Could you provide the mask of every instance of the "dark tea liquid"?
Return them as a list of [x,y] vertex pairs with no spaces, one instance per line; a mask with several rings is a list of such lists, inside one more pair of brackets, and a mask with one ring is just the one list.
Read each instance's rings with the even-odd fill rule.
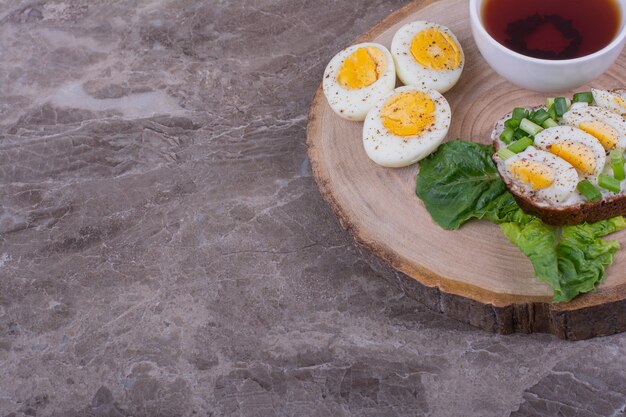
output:
[[505,46],[517,52],[534,58],[560,60],[577,58],[597,52],[606,46],[614,39],[620,27],[621,17],[620,9],[616,0],[485,0],[483,4],[482,17],[485,28],[494,39]]

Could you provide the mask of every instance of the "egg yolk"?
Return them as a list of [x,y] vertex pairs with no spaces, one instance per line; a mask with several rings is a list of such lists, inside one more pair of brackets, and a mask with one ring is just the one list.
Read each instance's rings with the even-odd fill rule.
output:
[[367,87],[377,81],[385,72],[387,64],[385,54],[376,47],[369,46],[360,48],[347,57],[340,68],[337,79],[340,85],[348,89],[359,89]]
[[548,150],[555,155],[560,157],[569,163],[584,174],[593,174],[596,169],[596,158],[592,150],[587,146],[581,143],[564,141],[566,142],[555,143],[548,146]]
[[395,94],[386,102],[381,110],[381,118],[383,126],[391,133],[397,136],[407,136],[420,135],[434,124],[435,120],[435,111],[436,107],[434,102],[426,93],[419,91],[406,91]]
[[616,97],[618,96],[614,97],[614,100],[616,104],[625,109],[626,109],[626,101],[625,101],[620,97]]
[[510,165],[509,169],[513,177],[529,185],[534,189],[539,189],[549,187],[554,181],[554,171],[549,167],[536,161],[523,159],[521,159]]
[[616,147],[618,143],[619,136],[616,130],[609,126],[603,123],[595,121],[589,122],[584,122],[579,125],[579,128],[595,137],[601,143],[605,149],[610,150]]
[[428,69],[437,70],[453,70],[459,67],[462,60],[462,56],[460,47],[454,39],[449,34],[441,32],[435,28],[431,28],[420,32],[414,36],[410,46],[410,51],[415,61],[422,66]]

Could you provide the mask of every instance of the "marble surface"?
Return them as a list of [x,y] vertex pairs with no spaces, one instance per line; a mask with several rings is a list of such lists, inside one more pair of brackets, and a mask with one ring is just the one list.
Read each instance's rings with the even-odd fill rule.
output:
[[0,0],[0,416],[468,416],[626,416],[626,334],[574,343],[543,335],[493,336],[431,312],[401,292],[402,277],[356,245],[340,227],[316,190],[305,152],[307,110],[326,63],[334,53],[406,1],[196,0],[37,1]]

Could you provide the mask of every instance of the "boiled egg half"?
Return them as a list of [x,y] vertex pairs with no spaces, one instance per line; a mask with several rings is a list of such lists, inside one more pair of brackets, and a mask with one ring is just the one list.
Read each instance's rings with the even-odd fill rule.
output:
[[451,118],[451,111],[447,100],[436,90],[412,86],[404,86],[396,89],[378,101],[365,119],[363,131],[363,142],[366,153],[377,164],[388,167],[402,167],[410,165],[422,159],[434,151],[445,138],[450,126]]
[[579,171],[585,177],[595,177],[603,171],[606,161],[606,151],[597,139],[591,135],[577,128],[569,126],[559,126],[546,129],[536,135],[534,141],[535,147],[551,153],[563,159]]
[[397,74],[401,81],[406,85],[414,85],[434,89],[442,93],[452,88],[460,78],[464,64],[464,54],[459,42],[455,35],[446,27],[435,23],[424,21],[416,21],[405,25],[398,30],[394,36],[391,45],[391,52],[395,61]]
[[520,194],[531,198],[537,196],[549,204],[558,205],[567,201],[575,190],[579,181],[578,174],[573,166],[563,159],[551,153],[530,146],[524,151],[509,158],[505,162],[504,176],[521,189]]
[[592,94],[596,105],[621,115],[626,115],[626,100],[621,94],[604,90],[596,89],[592,89]]
[[323,91],[332,110],[341,117],[353,121],[360,121],[364,120],[368,112],[376,102],[395,88],[396,78],[395,65],[389,51],[382,45],[374,43],[362,43],[346,48],[333,57],[325,69],[323,81]]
[[606,150],[619,149],[622,153],[626,148],[626,122],[621,116],[606,109],[596,106],[584,106],[576,107],[572,106],[570,110],[564,114],[562,119],[566,124],[580,129],[588,133],[597,139]]

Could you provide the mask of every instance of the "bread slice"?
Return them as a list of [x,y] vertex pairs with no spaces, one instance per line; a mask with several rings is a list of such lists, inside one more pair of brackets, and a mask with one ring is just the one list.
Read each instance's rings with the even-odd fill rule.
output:
[[[572,204],[554,205],[545,202],[539,201],[520,186],[512,181],[503,173],[505,169],[503,160],[494,154],[492,158],[498,168],[500,176],[520,206],[525,212],[536,216],[546,223],[555,226],[580,224],[586,222],[590,223],[626,214],[626,193],[615,194],[603,193],[603,198],[597,202],[581,201]],[[512,116],[510,112],[496,124],[491,136],[496,152],[505,144],[498,139],[504,128],[504,122]],[[623,96],[626,96],[626,90],[613,90]],[[535,110],[543,106],[539,106],[528,110]]]

